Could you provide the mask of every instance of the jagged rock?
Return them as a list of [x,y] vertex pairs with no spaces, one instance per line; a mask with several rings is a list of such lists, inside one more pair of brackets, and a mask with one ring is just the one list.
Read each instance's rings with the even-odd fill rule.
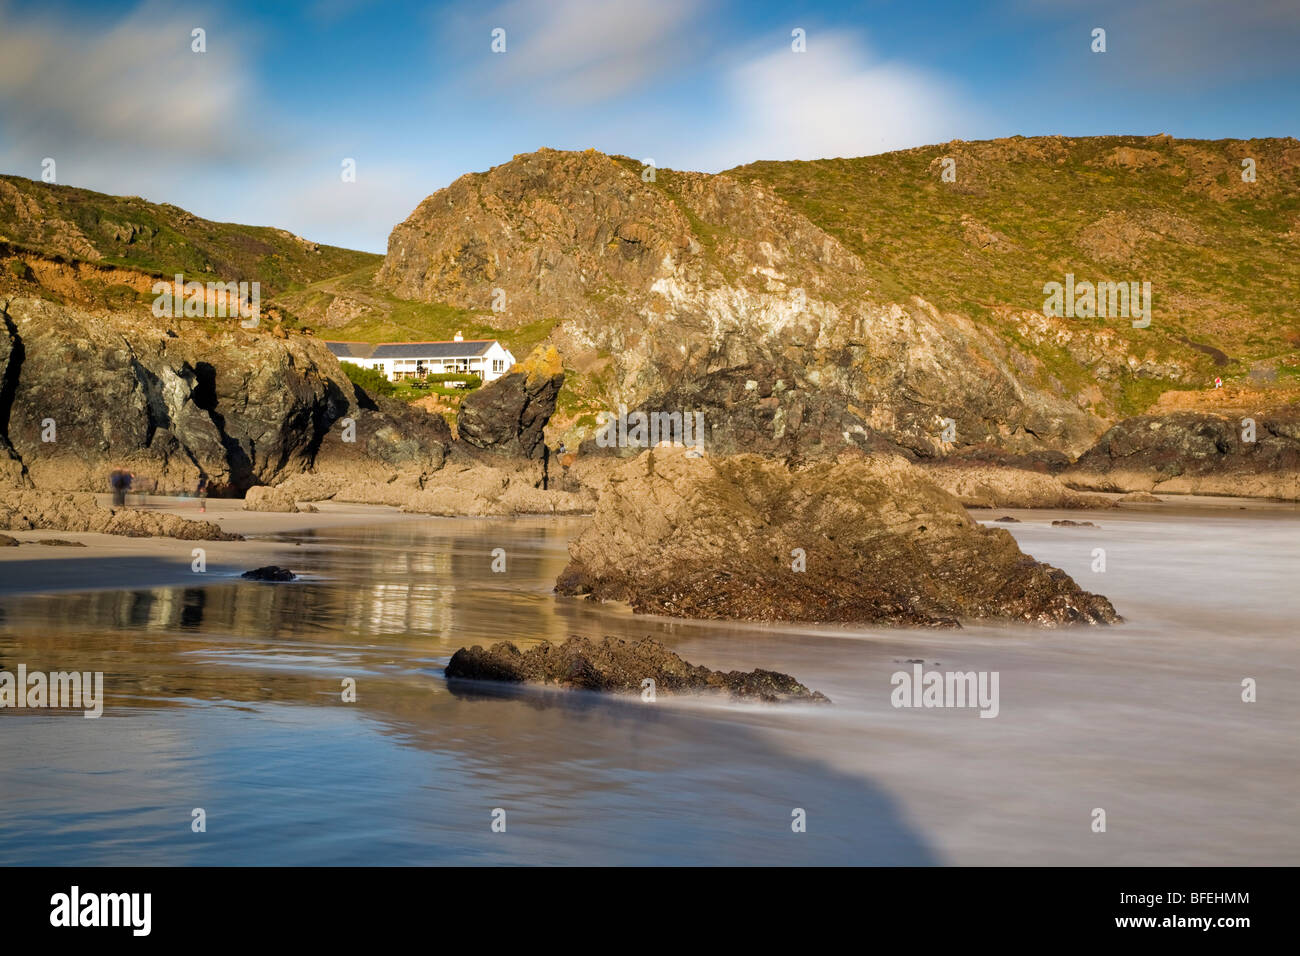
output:
[[190,520],[177,515],[126,508],[101,508],[92,493],[28,491],[0,493],[0,527],[12,530],[51,530],[104,533],[135,537],[170,537],[186,540],[243,540],[241,535],[224,532],[216,523],[203,520]]
[[[395,404],[379,404],[358,393],[322,342],[303,336],[280,337],[231,325],[213,329],[189,323],[181,336],[146,310],[96,314],[38,299],[14,299],[8,302],[0,335],[0,438],[7,438],[36,487],[51,490],[108,489],[108,472],[124,467],[164,488],[194,489],[202,472],[215,490],[273,483],[316,466],[341,468],[356,478],[368,467],[440,467],[451,433],[441,418]],[[0,463],[7,459],[5,441],[0,441]]]
[[1012,516],[1003,516],[992,520],[1002,523],[1020,523],[1020,520]]
[[[848,448],[898,452],[903,450],[869,425],[865,417],[853,411],[841,393],[815,386],[804,379],[801,373],[765,361],[711,372],[682,382],[644,404],[643,413],[698,414],[705,427],[701,443],[708,454],[729,455],[744,453],[807,457],[836,454]],[[582,443],[583,454],[600,453],[601,449],[593,436]],[[613,449],[621,454],[635,453],[636,449]]]
[[1069,576],[1022,553],[1008,531],[978,526],[957,500],[927,479],[923,471],[897,456],[855,455],[797,466],[752,456],[689,458],[683,449],[655,449],[622,464],[606,475],[593,524],[569,544],[570,562],[557,582],[557,592],[630,602],[634,611],[686,617],[950,625],[963,618],[1019,619],[1046,625],[1113,622],[1119,619],[1107,598],[1083,591]]
[[11,536],[0,534],[0,547],[10,547],[19,546],[20,542]]
[[1068,519],[1053,520],[1050,526],[1057,527],[1081,527],[1096,528],[1100,526],[1088,521],[1076,521]]
[[74,547],[86,547],[85,543],[63,539],[38,539],[35,543],[39,545],[51,546]]
[[287,582],[296,580],[298,576],[288,569],[277,566],[264,566],[242,573],[241,578],[250,580],[272,582]]
[[544,428],[554,411],[557,397],[564,381],[564,374],[558,351],[540,346],[523,361],[517,364],[506,374],[471,393],[462,403],[457,420],[457,432],[460,440],[476,447],[505,455],[533,459],[544,457]]
[[243,507],[245,511],[262,512],[297,513],[301,510],[292,496],[279,488],[263,486],[256,486],[249,489],[245,497]]
[[1288,405],[1250,415],[1255,425],[1255,441],[1245,441],[1242,433],[1249,434],[1241,417],[1192,412],[1137,416],[1114,425],[1060,478],[1072,487],[1111,492],[1149,492],[1266,497],[1300,501],[1300,406]]
[[314,461],[314,472],[323,475],[337,475],[353,481],[364,478],[377,479],[397,471],[418,473],[435,471],[443,466],[452,438],[451,430],[441,415],[428,413],[398,400],[368,395],[358,389],[358,407],[347,414],[355,423],[355,441],[345,441],[342,421],[334,426],[322,439]]
[[766,670],[720,672],[690,664],[651,638],[634,642],[608,637],[599,642],[575,636],[559,646],[546,642],[522,652],[511,642],[499,642],[486,651],[479,645],[457,650],[444,671],[447,678],[561,685],[580,689],[620,692],[640,692],[646,679],[653,680],[656,694],[703,692],[729,692],[733,697],[771,702],[801,701],[830,703],[824,694],[812,691],[788,675]]

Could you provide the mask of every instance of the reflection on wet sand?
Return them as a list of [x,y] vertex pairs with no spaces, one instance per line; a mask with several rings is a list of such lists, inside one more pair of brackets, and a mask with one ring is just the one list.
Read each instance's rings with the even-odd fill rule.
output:
[[[623,608],[555,597],[550,590],[579,521],[426,519],[280,536],[286,563],[305,576],[293,585],[257,584],[214,574],[184,586],[0,597],[0,667],[105,672],[105,717],[0,712],[0,863],[405,863],[480,862],[578,863],[1295,862],[1297,819],[1276,798],[1294,779],[1295,707],[1275,691],[1297,677],[1294,620],[1295,525],[1278,518],[1124,519],[1111,515],[1102,530],[1116,570],[1104,586],[1130,620],[1121,629],[1045,632],[975,627],[952,634],[690,622],[632,616]],[[463,644],[562,639],[570,635],[656,636],[696,664],[785,670],[833,697],[833,708],[774,708],[701,699],[641,700],[527,688],[447,685],[441,666]],[[888,674],[913,657],[1002,674],[1003,710],[996,720],[890,709]],[[1077,576],[1087,576],[1090,542],[1066,536],[1040,515],[1014,528],[1026,549]],[[1087,828],[1088,810],[1100,804],[1125,825],[1123,840],[1098,840]],[[1262,676],[1267,693],[1247,710],[1233,688],[1245,673]],[[210,828],[200,841],[189,831],[190,809],[206,809]],[[508,840],[488,828],[495,807],[509,812]],[[791,832],[793,810],[807,811],[807,833]],[[496,547],[507,550],[507,571],[490,570]],[[356,681],[356,703],[341,699],[347,678]]]

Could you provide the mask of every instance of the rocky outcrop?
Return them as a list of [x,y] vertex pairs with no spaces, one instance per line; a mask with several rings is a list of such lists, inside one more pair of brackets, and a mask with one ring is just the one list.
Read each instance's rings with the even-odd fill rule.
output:
[[[704,425],[702,446],[711,454],[730,455],[745,453],[807,457],[837,454],[849,448],[898,452],[904,450],[870,425],[864,408],[855,409],[840,392],[819,388],[805,378],[803,372],[765,362],[712,371],[697,378],[684,380],[664,393],[647,401],[642,410],[650,414],[697,415]],[[599,452],[599,445],[593,437],[582,444],[583,453]]]
[[650,688],[646,681],[653,681],[654,693],[667,695],[706,692],[723,692],[740,699],[751,699],[774,703],[795,701],[829,703],[824,694],[812,691],[788,675],[766,670],[720,672],[690,664],[651,638],[633,642],[608,637],[599,642],[575,636],[559,646],[546,642],[522,652],[511,642],[499,642],[487,650],[477,645],[456,651],[445,670],[446,678],[560,685],[566,687],[609,692],[642,692]]
[[0,527],[12,530],[53,530],[102,533],[135,537],[170,537],[185,540],[242,540],[242,536],[225,532],[215,523],[203,520],[190,520],[177,515],[130,509],[100,507],[91,493],[12,491],[0,494]]
[[[641,163],[624,157],[543,149],[482,173],[467,175],[427,198],[393,233],[376,283],[397,296],[489,312],[493,324],[505,329],[560,318],[550,337],[572,367],[608,363],[602,399],[644,409],[663,400],[699,405],[710,398],[695,385],[724,370],[772,367],[740,379],[766,383],[755,409],[736,415],[735,444],[749,431],[786,454],[794,444],[858,447],[863,432],[878,432],[923,456],[943,451],[944,419],[953,419],[959,444],[991,440],[1022,450],[1049,447],[1077,454],[1096,438],[1104,424],[1076,401],[1066,400],[1038,358],[1019,351],[1001,331],[962,315],[939,311],[918,287],[905,296],[884,293],[859,254],[771,191],[745,178],[664,170],[644,179]],[[716,407],[725,405],[733,391],[734,374],[717,381]],[[776,380],[795,394],[777,395]]]
[[1300,500],[1300,406],[1292,405],[1235,417],[1199,412],[1179,412],[1163,415],[1147,415],[1124,420],[1107,431],[1073,466],[1063,472],[1060,478],[1072,487],[1097,491],[1244,496]]
[[564,381],[564,373],[558,352],[553,348],[539,346],[523,361],[517,364],[504,375],[472,392],[461,404],[457,420],[458,439],[477,448],[508,456],[536,459],[545,457],[545,426],[554,412],[557,398]]
[[1069,576],[1022,553],[1008,531],[978,526],[957,500],[927,479],[923,471],[896,456],[856,455],[799,466],[752,456],[690,458],[683,449],[651,450],[606,474],[593,524],[570,543],[570,562],[556,583],[559,593],[630,602],[634,611],[686,617],[805,621],[846,621],[912,625],[952,625],[963,619],[1023,620],[1045,625],[1112,622],[1118,619],[1108,599],[1083,591]]
[[1036,471],[1004,466],[943,463],[926,468],[926,475],[942,488],[959,499],[964,506],[979,508],[1109,508],[1114,506],[1111,500],[1099,495],[1083,494],[1071,489],[1054,476]]
[[534,514],[571,515],[592,513],[595,509],[595,495],[591,489],[576,485],[572,489],[545,488],[543,464],[534,461],[512,466],[507,463],[492,464],[481,460],[468,460],[456,454],[441,471],[427,479],[418,490],[399,503],[404,511],[440,515],[499,516]]
[[245,511],[260,512],[289,513],[296,513],[300,510],[293,496],[281,489],[263,486],[256,486],[249,489],[245,497],[243,507]]
[[595,510],[595,493],[590,487],[572,481],[567,488],[543,487],[545,473],[541,462],[523,459],[511,459],[486,453],[470,456],[462,445],[456,444],[443,467],[435,471],[387,470],[364,476],[333,468],[292,477],[277,488],[298,501],[332,500],[336,502],[387,505],[413,513],[452,516],[488,516],[589,514]]
[[123,467],[161,488],[193,490],[205,474],[214,493],[276,482],[309,469],[334,467],[354,477],[396,467],[433,470],[441,465],[451,433],[441,418],[360,395],[321,341],[302,336],[278,336],[229,324],[160,319],[143,310],[98,314],[37,299],[11,299],[2,313],[0,369],[0,461],[10,445],[35,487],[50,490],[108,489],[108,472]]

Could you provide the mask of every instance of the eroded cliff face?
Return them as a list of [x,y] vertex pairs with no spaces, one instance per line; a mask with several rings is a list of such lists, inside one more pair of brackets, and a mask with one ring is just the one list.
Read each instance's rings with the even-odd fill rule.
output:
[[[817,411],[818,433],[839,427],[840,442],[859,445],[861,430],[881,432],[919,456],[941,454],[954,427],[963,443],[991,442],[1017,452],[1050,448],[1077,455],[1105,428],[1086,407],[1086,398],[1026,384],[1037,377],[1037,359],[965,316],[941,312],[919,297],[895,303],[879,293],[862,259],[766,188],[726,176],[658,170],[650,183],[637,162],[598,153],[541,150],[479,174],[466,175],[428,198],[393,233],[377,283],[400,297],[495,312],[493,321],[506,329],[544,320],[556,322],[550,338],[573,366],[609,357],[613,371],[603,399],[649,409],[688,399],[709,376],[748,365],[769,369],[785,391],[817,393],[817,404],[838,406]],[[714,434],[734,448],[744,437],[720,435]]]
[[[310,338],[248,331],[232,326],[177,325],[143,310],[96,313],[39,299],[16,298],[0,305],[0,476],[44,490],[107,489],[109,471],[126,467],[166,488],[193,489],[202,473],[215,487],[239,491],[257,484],[271,484],[315,466],[335,466],[355,473],[358,468],[440,467],[451,434],[441,418],[399,408],[366,407],[322,342]],[[345,418],[355,422],[348,442],[344,438]]]

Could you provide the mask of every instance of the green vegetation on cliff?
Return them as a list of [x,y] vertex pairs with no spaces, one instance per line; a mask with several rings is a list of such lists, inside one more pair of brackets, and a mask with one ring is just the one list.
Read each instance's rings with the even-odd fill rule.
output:
[[121,197],[74,187],[49,184],[11,175],[0,176],[0,240],[49,257],[128,267],[160,275],[184,274],[188,280],[259,281],[265,296],[381,261],[381,256],[314,243],[277,228],[221,223],[203,219],[173,205],[151,203],[139,197]]
[[[1115,136],[1083,138],[1048,137],[950,143],[860,158],[793,162],[757,162],[727,171],[729,176],[765,185],[864,259],[882,295],[902,301],[916,294],[942,308],[1005,327],[1008,310],[1041,311],[1043,285],[1073,272],[1077,280],[1152,282],[1154,309],[1151,328],[1139,329],[1116,319],[1071,318],[1077,328],[1109,329],[1136,353],[1218,367],[1221,375],[1245,374],[1252,363],[1265,363],[1277,375],[1295,367],[1300,339],[1300,143],[1293,139],[1200,141],[1167,137]],[[1078,363],[1050,347],[1030,345],[1029,350],[1068,379]],[[1148,377],[1151,386],[1125,390],[1126,411],[1154,398],[1161,388]],[[1213,363],[1197,357],[1207,346],[1234,361]],[[1243,181],[1243,159],[1254,162],[1255,182]]]

